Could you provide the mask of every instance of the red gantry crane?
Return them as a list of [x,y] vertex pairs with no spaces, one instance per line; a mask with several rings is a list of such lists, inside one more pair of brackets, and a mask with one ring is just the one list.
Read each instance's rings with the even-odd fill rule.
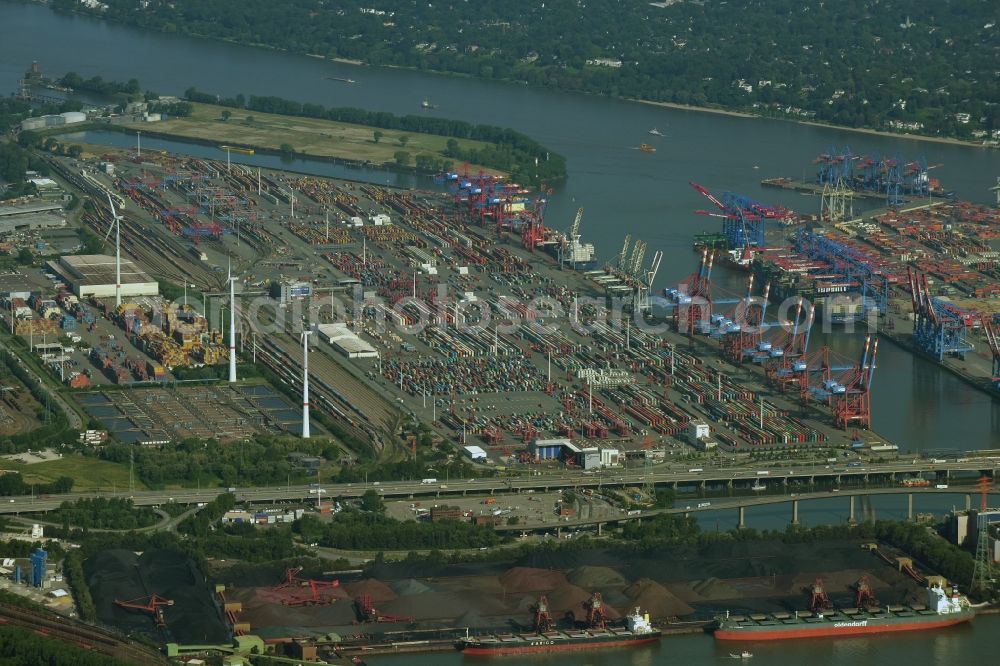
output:
[[153,594],[153,595],[125,601],[116,599],[114,603],[121,608],[143,612],[152,615],[155,624],[158,628],[162,628],[166,626],[163,608],[165,606],[174,606],[174,601]]
[[364,623],[395,623],[397,622],[410,623],[414,621],[414,617],[403,616],[387,615],[382,613],[372,606],[371,595],[365,594],[356,598],[354,602],[355,611],[359,622]]
[[845,429],[854,426],[871,429],[871,401],[870,390],[874,375],[879,338],[868,335],[866,340],[861,360],[840,382],[844,390],[833,394],[833,402],[834,422],[836,426]]
[[281,599],[281,604],[289,606],[316,605],[326,605],[334,603],[338,598],[329,592],[340,587],[339,580],[319,580],[298,578],[298,574],[304,569],[299,566],[286,569],[284,580],[274,587],[274,591],[281,590],[285,591]]
[[693,336],[696,332],[700,331],[702,326],[709,326],[712,312],[711,283],[711,272],[715,254],[704,248],[697,272],[692,274],[681,283],[678,292],[678,302],[673,309],[674,327],[678,332]]

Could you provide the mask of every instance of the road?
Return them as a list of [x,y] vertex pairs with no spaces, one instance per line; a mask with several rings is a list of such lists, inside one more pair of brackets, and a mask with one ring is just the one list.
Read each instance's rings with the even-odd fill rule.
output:
[[[605,470],[596,474],[568,473],[501,478],[437,480],[433,483],[418,481],[391,481],[324,485],[322,497],[356,498],[369,490],[375,490],[384,497],[444,496],[469,493],[490,494],[536,490],[638,486],[648,480],[658,485],[720,483],[749,486],[751,481],[825,480],[835,484],[847,479],[864,481],[871,477],[890,478],[894,475],[914,475],[919,473],[946,474],[961,472],[987,472],[995,476],[1000,464],[1000,458],[951,462],[914,461],[871,464],[848,468],[831,465],[796,466],[800,469],[767,469],[740,467],[677,471],[671,469],[652,471],[647,479],[641,470]],[[110,495],[106,493],[81,492],[39,497],[21,496],[0,499],[0,514],[51,511],[65,501]],[[169,501],[185,504],[210,501],[225,489],[213,488],[138,492],[118,495],[131,497],[136,506],[154,506]],[[316,500],[315,489],[307,485],[236,489],[237,500],[248,502],[269,502],[291,500]],[[901,492],[916,492],[920,488],[897,488]],[[975,492],[970,487],[958,492]]]

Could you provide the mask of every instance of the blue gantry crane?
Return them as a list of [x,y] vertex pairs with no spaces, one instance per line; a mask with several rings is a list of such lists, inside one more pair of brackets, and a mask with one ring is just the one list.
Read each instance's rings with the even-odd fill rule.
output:
[[825,261],[839,274],[844,276],[848,282],[855,281],[860,283],[864,310],[863,316],[867,316],[867,311],[874,306],[881,315],[885,315],[888,309],[889,298],[891,289],[888,277],[882,273],[875,263],[877,258],[869,256],[860,250],[826,235],[814,233],[801,228],[793,238],[794,245],[798,251],[814,259]]
[[939,361],[943,360],[946,355],[964,359],[966,353],[973,350],[973,345],[967,340],[967,330],[974,318],[971,314],[949,302],[931,297],[926,275],[907,267],[914,318],[913,334],[915,343],[919,350]]
[[718,212],[703,210],[696,211],[697,214],[723,218],[723,231],[729,251],[737,263],[748,264],[755,249],[765,248],[765,224],[768,219],[780,220],[794,217],[794,213],[787,208],[760,203],[748,197],[730,192],[723,193],[721,199],[713,195],[705,188],[693,182],[688,182],[693,188],[708,199],[718,208]]

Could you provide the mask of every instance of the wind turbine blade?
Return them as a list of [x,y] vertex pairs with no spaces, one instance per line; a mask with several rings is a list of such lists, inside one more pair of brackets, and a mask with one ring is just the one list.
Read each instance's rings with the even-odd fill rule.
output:
[[104,239],[106,241],[109,239],[113,226],[118,223],[118,218],[111,194],[109,192],[107,196],[110,209],[111,207],[112,218],[111,225],[110,223]]

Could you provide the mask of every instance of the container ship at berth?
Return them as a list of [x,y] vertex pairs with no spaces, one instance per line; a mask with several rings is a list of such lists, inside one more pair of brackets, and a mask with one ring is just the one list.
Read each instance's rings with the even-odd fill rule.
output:
[[648,616],[637,607],[627,616],[623,627],[611,627],[606,620],[604,605],[600,593],[595,593],[584,605],[587,611],[586,629],[556,630],[548,610],[546,597],[541,597],[534,608],[534,631],[529,633],[481,636],[465,638],[456,646],[467,655],[496,656],[565,651],[580,651],[597,649],[629,647],[659,641],[662,632],[652,627]]
[[943,582],[928,582],[927,593],[928,605],[879,607],[865,578],[856,585],[857,607],[849,609],[833,609],[819,580],[812,587],[812,611],[805,613],[737,616],[729,613],[717,619],[714,635],[717,640],[763,641],[803,638],[849,636],[893,632],[926,630],[951,626],[972,620],[975,613],[968,600],[953,587],[949,593],[942,587]]

